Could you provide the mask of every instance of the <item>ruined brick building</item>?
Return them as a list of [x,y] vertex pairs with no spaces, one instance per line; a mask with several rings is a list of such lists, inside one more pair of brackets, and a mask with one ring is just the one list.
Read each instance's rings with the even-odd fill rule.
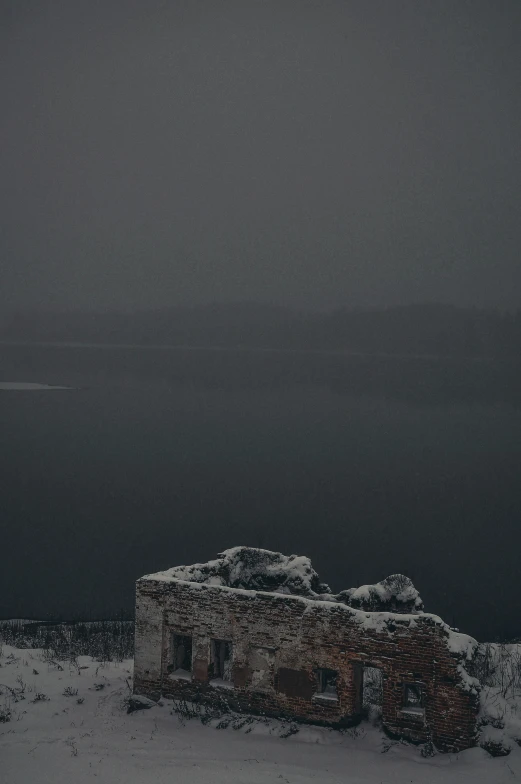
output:
[[321,583],[308,558],[296,556],[287,557],[270,551],[241,547],[225,551],[217,560],[148,575],[137,581],[134,691],[141,696],[213,700],[224,693],[230,705],[239,710],[338,726],[351,726],[362,718],[367,674],[381,673],[380,707],[383,726],[388,733],[418,742],[432,740],[440,750],[460,750],[475,744],[479,683],[467,672],[478,643],[470,637],[454,632],[437,616],[424,613],[421,599],[409,579],[397,574],[378,584],[332,594],[328,586]]

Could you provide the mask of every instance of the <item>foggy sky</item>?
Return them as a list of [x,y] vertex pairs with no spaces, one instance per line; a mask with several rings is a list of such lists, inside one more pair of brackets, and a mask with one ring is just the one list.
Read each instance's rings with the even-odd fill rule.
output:
[[205,301],[256,300],[312,307],[384,305],[426,300],[506,307],[521,306],[520,222],[521,170],[521,69],[520,65],[521,3],[517,0],[261,0],[0,0],[0,306],[5,307],[136,308]]

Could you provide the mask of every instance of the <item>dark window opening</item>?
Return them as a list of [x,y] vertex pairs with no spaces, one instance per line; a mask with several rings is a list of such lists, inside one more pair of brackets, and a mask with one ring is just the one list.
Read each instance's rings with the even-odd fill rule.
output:
[[337,684],[338,673],[336,671],[324,668],[321,668],[316,671],[317,679],[317,688],[315,696],[322,698],[336,700],[338,699]]
[[211,640],[210,675],[211,678],[231,682],[232,678],[232,659],[233,647],[231,641],[219,640]]
[[174,634],[172,640],[172,660],[168,670],[173,674],[178,676],[191,675],[192,669],[192,637],[184,635],[180,635]]
[[312,699],[321,697],[315,694],[317,686],[309,676],[308,670],[295,670],[288,668],[279,668],[276,675],[275,682],[275,688],[280,692],[290,697],[297,697],[309,701]]
[[413,683],[404,683],[403,702],[403,710],[410,712],[419,713],[423,714],[424,710],[423,688],[421,684]]

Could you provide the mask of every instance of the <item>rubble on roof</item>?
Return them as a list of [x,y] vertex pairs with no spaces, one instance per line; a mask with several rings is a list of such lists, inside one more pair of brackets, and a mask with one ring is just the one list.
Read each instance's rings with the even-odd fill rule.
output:
[[308,557],[296,555],[286,556],[280,553],[264,549],[239,546],[222,551],[217,559],[188,566],[179,566],[148,576],[164,580],[181,580],[248,590],[274,592],[343,604],[356,609],[373,612],[388,612],[410,614],[423,613],[423,603],[416,588],[408,577],[400,574],[394,574],[375,584],[347,589],[335,595],[326,583],[321,582]]

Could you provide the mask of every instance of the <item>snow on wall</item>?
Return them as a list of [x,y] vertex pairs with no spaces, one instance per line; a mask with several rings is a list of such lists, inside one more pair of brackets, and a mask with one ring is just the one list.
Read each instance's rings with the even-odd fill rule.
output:
[[358,609],[374,612],[383,611],[412,614],[423,613],[423,603],[410,578],[399,574],[391,575],[379,583],[344,590],[335,595],[326,583],[321,582],[308,557],[295,555],[288,556],[264,549],[239,546],[223,551],[216,560],[187,566],[178,566],[146,577],[168,581],[174,579],[241,589],[274,592],[339,603]]

